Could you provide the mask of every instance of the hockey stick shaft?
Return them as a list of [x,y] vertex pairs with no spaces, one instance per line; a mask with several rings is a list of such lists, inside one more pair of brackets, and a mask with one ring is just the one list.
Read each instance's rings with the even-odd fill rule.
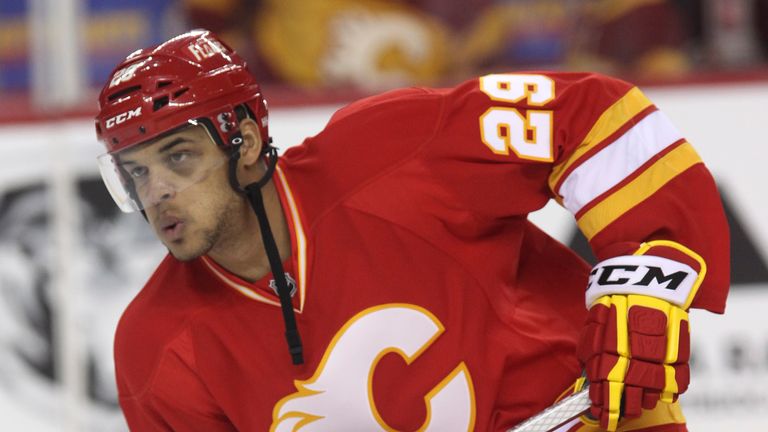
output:
[[551,406],[507,431],[508,432],[549,432],[585,413],[589,408],[591,403],[589,398],[588,385],[581,390],[563,399]]

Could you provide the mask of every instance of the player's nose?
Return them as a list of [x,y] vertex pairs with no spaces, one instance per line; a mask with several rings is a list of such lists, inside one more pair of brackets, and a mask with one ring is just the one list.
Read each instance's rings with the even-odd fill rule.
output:
[[170,180],[162,176],[151,176],[146,186],[145,191],[144,198],[141,200],[145,202],[144,207],[153,207],[176,196],[176,189]]

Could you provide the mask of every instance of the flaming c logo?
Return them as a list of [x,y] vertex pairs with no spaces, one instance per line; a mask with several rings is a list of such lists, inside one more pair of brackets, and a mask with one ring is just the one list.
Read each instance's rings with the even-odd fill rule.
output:
[[[298,391],[281,399],[274,408],[271,432],[341,431],[353,427],[358,431],[392,430],[379,415],[372,395],[372,376],[378,362],[388,352],[396,352],[409,364],[433,343],[445,329],[437,318],[425,309],[410,304],[389,304],[366,309],[352,318],[336,333],[313,376],[308,380],[294,382]],[[475,418],[475,403],[472,381],[466,365],[462,362],[423,398],[427,409],[426,419],[419,431],[473,430]]]

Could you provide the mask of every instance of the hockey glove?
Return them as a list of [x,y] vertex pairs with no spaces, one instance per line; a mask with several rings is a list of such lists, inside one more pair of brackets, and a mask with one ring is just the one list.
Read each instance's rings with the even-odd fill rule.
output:
[[690,343],[687,309],[704,274],[703,261],[694,269],[686,264],[657,256],[632,255],[613,258],[600,263],[592,270],[587,296],[589,311],[587,322],[580,339],[577,354],[590,382],[591,416],[599,421],[601,427],[611,431],[616,430],[620,417],[632,418],[640,416],[642,409],[653,409],[659,400],[671,403],[688,388]]

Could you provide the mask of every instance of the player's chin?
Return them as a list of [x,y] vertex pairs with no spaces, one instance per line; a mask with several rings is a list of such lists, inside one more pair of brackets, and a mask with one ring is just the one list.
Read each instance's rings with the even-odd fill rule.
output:
[[165,245],[173,257],[180,261],[184,262],[193,260],[203,255],[207,252],[207,249],[203,247],[195,247],[188,242],[180,241],[176,241],[172,242],[166,242]]

